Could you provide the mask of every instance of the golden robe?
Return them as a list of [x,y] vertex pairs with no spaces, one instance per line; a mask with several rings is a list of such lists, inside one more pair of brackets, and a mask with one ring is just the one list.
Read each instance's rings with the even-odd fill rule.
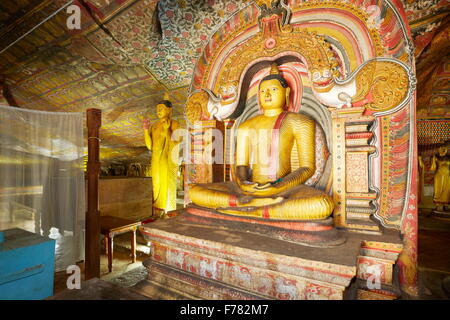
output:
[[434,181],[434,193],[433,202],[441,204],[450,204],[450,156],[435,156],[433,160],[431,171],[436,170]]
[[152,151],[151,164],[151,169],[153,193],[153,206],[158,209],[163,210],[166,212],[176,209],[177,176],[178,156],[178,142],[171,139],[173,131],[179,127],[177,120],[168,120],[171,122],[169,128],[165,129],[162,121],[158,121],[148,130],[144,130],[145,143],[148,149]]

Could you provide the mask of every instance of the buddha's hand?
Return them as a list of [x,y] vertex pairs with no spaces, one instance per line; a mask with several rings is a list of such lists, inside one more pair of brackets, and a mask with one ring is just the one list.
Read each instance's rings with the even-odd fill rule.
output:
[[254,192],[259,195],[266,196],[274,195],[280,192],[281,190],[275,186],[273,185],[269,185],[271,186],[257,187],[256,190],[258,191]]
[[259,190],[263,190],[268,188],[272,186],[272,183],[268,182],[270,183],[260,184],[259,184],[255,187]]
[[244,181],[240,184],[240,188],[245,192],[249,193],[253,193],[257,191],[256,186],[257,188],[258,184],[253,182],[248,181]]
[[274,195],[282,191],[283,191],[283,189],[282,185],[278,182],[271,182],[263,184],[258,184],[255,188],[255,194],[258,195],[265,196],[269,196]]
[[169,129],[171,122],[169,119],[164,119],[162,123],[164,131],[167,131]]
[[167,138],[170,138],[171,134],[170,129],[171,123],[170,119],[164,119],[161,124],[162,124],[161,128],[160,135]]
[[150,123],[148,119],[144,119],[143,124],[143,128],[144,130],[148,130],[150,126]]

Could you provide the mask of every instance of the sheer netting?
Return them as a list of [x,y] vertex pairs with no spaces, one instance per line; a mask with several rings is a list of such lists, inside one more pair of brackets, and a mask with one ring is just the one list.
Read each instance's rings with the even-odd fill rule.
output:
[[83,141],[83,113],[45,112],[0,106],[0,230],[19,228],[56,239],[55,270],[60,271],[77,262],[84,259],[85,194],[85,187],[83,165],[84,148]]

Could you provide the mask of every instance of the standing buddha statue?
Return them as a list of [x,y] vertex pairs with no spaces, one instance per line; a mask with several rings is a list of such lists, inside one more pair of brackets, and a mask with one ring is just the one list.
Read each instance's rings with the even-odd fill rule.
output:
[[444,206],[450,205],[450,156],[447,154],[449,146],[445,145],[438,148],[438,155],[433,156],[430,170],[435,171],[434,182],[434,195],[433,200],[436,205],[436,211],[444,211]]
[[176,184],[178,159],[177,158],[178,152],[173,148],[177,148],[179,141],[172,141],[172,133],[180,126],[177,120],[171,120],[172,109],[172,105],[166,94],[163,100],[156,105],[156,112],[159,120],[150,126],[148,119],[145,119],[143,124],[145,143],[148,149],[152,152],[151,161],[151,170],[153,193],[153,208],[159,211],[163,214],[176,209],[176,192],[177,188]]
[[[294,221],[299,220],[324,219],[331,215],[334,207],[331,197],[323,191],[303,185],[312,176],[315,170],[315,122],[307,116],[285,110],[289,97],[290,89],[285,79],[279,73],[275,63],[269,75],[262,79],[258,90],[259,101],[263,114],[254,117],[242,123],[237,129],[236,166],[233,182],[201,184],[192,185],[189,190],[189,197],[195,205],[215,210],[225,214],[250,218],[257,218]],[[298,151],[299,168],[292,172],[291,165],[291,153],[295,143]]]

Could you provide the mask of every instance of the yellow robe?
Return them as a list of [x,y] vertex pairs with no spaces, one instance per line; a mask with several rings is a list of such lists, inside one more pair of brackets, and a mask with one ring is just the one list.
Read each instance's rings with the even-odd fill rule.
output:
[[[434,197],[433,199],[435,203],[444,204],[450,204],[450,157],[448,156],[441,157],[435,156],[433,160],[431,171],[436,170],[434,181]],[[435,169],[437,165],[437,170]]]
[[153,206],[166,212],[176,209],[176,190],[178,155],[178,142],[171,139],[173,131],[179,127],[178,122],[174,120],[170,120],[171,124],[169,128],[164,130],[161,121],[157,121],[149,130],[144,130],[145,143],[148,149],[152,151],[151,164],[151,169],[153,193]]

